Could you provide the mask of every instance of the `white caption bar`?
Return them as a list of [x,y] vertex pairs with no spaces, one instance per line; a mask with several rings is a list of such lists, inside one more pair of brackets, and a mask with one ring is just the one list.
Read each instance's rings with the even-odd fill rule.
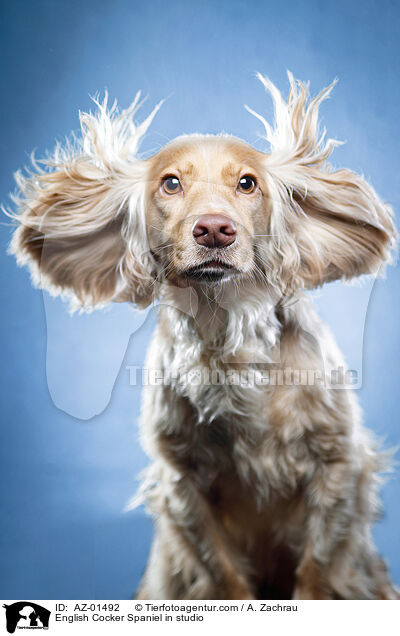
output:
[[366,636],[375,636],[387,628],[387,633],[393,633],[393,627],[399,624],[400,614],[400,601],[198,601],[194,602],[180,601],[54,601],[40,600],[30,601],[1,601],[0,633],[12,633],[21,636],[36,632],[35,636],[55,634],[160,634],[173,636],[188,630],[193,634],[206,634],[205,630],[224,630],[233,628],[236,632],[262,629],[268,634],[288,634],[336,636],[342,633],[347,634],[354,630]]

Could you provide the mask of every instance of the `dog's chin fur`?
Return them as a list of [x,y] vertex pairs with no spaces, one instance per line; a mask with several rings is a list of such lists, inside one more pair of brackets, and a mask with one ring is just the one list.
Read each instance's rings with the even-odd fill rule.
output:
[[[397,238],[391,210],[364,179],[348,170],[333,171],[326,163],[336,143],[318,135],[318,107],[332,86],[309,102],[307,87],[290,77],[290,93],[286,102],[267,78],[259,77],[274,99],[276,122],[273,128],[259,115],[272,151],[266,154],[231,136],[192,135],[178,138],[147,160],[138,158],[137,148],[157,109],[139,126],[132,122],[139,99],[126,111],[108,110],[106,98],[97,115],[81,114],[82,141],[59,149],[41,170],[35,163],[35,174],[16,176],[20,194],[14,198],[19,213],[10,213],[18,224],[10,247],[21,265],[29,265],[35,284],[72,299],[73,306],[87,309],[113,302],[131,301],[141,308],[160,298],[159,321],[149,350],[147,366],[163,373],[162,385],[144,387],[141,421],[143,443],[152,460],[136,502],[144,500],[156,519],[156,537],[138,595],[142,599],[337,598],[398,598],[371,538],[371,526],[379,514],[379,472],[388,468],[388,459],[362,424],[356,398],[350,390],[332,390],[327,379],[344,363],[334,341],[302,292],[328,282],[378,272],[390,258]],[[228,216],[235,228],[235,242],[215,250],[199,244],[192,231],[197,218],[211,214]],[[264,372],[285,373],[317,373],[318,382],[262,382]],[[238,188],[242,175],[250,175],[256,186],[250,193]],[[162,185],[173,174],[182,186],[171,194]],[[250,374],[251,382],[236,381],[239,373]]]

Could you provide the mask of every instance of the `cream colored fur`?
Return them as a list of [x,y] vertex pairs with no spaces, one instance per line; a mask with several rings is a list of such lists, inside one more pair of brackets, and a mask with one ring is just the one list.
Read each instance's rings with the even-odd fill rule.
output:
[[[13,215],[18,225],[10,248],[21,264],[29,264],[36,284],[67,296],[86,309],[112,301],[132,301],[143,307],[159,297],[159,322],[148,353],[148,367],[163,373],[163,385],[144,387],[141,423],[143,444],[152,460],[137,500],[146,502],[155,519],[155,536],[150,559],[138,593],[139,598],[235,598],[274,597],[363,599],[398,597],[371,538],[371,527],[379,514],[379,473],[386,469],[389,461],[363,425],[354,392],[330,388],[330,372],[344,365],[341,354],[304,292],[325,282],[378,272],[382,264],[389,260],[396,239],[391,210],[364,179],[348,170],[333,171],[326,162],[337,142],[323,138],[318,129],[318,105],[330,94],[331,86],[309,101],[307,87],[290,77],[290,94],[287,102],[269,80],[259,76],[275,102],[275,124],[273,128],[259,115],[272,150],[265,154],[232,137],[192,135],[178,138],[145,162],[137,156],[138,144],[156,111],[139,128],[131,122],[139,101],[118,116],[115,106],[108,112],[106,99],[96,115],[81,115],[82,141],[61,150],[29,176],[17,175],[19,213]],[[197,219],[210,212],[230,217],[238,230],[236,240],[230,247],[207,249],[193,241],[192,228]],[[204,378],[212,371],[223,376],[249,370],[260,380],[263,370],[318,371],[321,383],[285,383],[191,382],[190,377]],[[194,280],[191,267],[202,267],[211,259],[223,263],[227,270],[219,280]],[[251,194],[241,192],[237,186],[242,175],[251,175],[257,186]],[[173,174],[183,187],[177,194],[167,194],[162,184]],[[196,311],[183,310],[182,297],[196,296]]]

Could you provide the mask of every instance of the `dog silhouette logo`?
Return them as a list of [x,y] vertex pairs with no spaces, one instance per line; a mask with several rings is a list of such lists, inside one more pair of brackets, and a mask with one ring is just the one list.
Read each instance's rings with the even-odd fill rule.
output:
[[15,632],[16,628],[21,629],[48,629],[49,620],[51,612],[47,609],[35,603],[28,601],[21,601],[9,605],[5,604],[3,606],[6,611],[6,623],[7,631],[12,634]]

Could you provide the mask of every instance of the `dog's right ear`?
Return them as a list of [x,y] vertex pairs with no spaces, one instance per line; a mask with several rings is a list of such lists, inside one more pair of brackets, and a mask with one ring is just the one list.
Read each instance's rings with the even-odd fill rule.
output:
[[161,104],[157,106],[146,120],[138,126],[131,121],[140,104],[138,93],[132,105],[119,114],[115,104],[107,110],[107,95],[102,103],[96,102],[99,111],[94,115],[86,113],[80,113],[82,138],[63,148],[58,146],[52,158],[39,162],[33,161],[35,171],[25,176],[18,172],[15,177],[21,193],[12,198],[18,207],[18,213],[9,213],[18,224],[11,243],[10,251],[16,255],[19,264],[29,265],[34,283],[56,295],[60,294],[71,298],[73,305],[87,309],[113,301],[132,301],[142,308],[150,303],[154,293],[154,269],[147,242],[145,218],[145,187],[147,176],[147,162],[137,158],[138,145]]

